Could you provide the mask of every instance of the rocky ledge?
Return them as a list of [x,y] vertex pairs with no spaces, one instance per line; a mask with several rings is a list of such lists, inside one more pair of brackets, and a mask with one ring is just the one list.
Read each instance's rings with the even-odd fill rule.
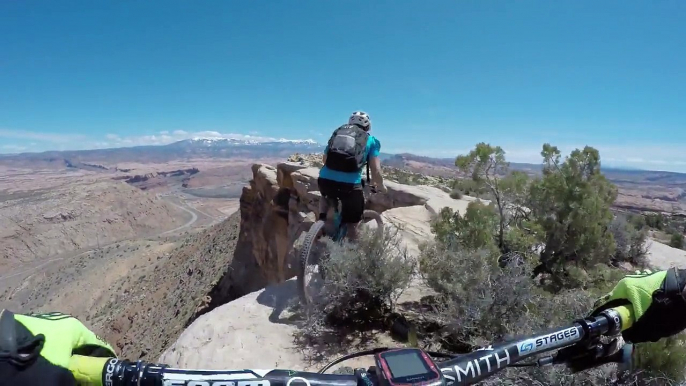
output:
[[[226,284],[219,283],[217,296],[232,300],[197,318],[159,360],[173,366],[203,368],[284,368],[307,369],[317,365],[306,360],[302,351],[293,345],[293,333],[296,327],[283,314],[289,302],[297,299],[294,275],[295,269],[292,247],[314,221],[320,197],[317,184],[318,168],[309,166],[306,162],[283,162],[274,167],[264,164],[252,165],[253,178],[243,190],[240,202],[241,226],[239,245],[251,257],[243,259],[252,263],[233,267],[233,272],[225,278]],[[450,207],[462,213],[474,198],[467,196],[455,200],[441,189],[427,186],[411,186],[387,181],[388,193],[371,194],[367,206],[381,213],[385,222],[399,228],[409,252],[417,256],[419,243],[431,237],[430,222],[443,207]],[[232,293],[222,293],[222,288]]]
[[[236,368],[277,368],[316,371],[327,358],[311,361],[303,350],[294,344],[293,334],[297,327],[287,314],[287,306],[298,298],[292,261],[289,253],[291,246],[313,222],[320,197],[317,186],[318,168],[310,167],[306,159],[299,159],[295,162],[280,163],[275,167],[262,164],[252,165],[253,178],[249,186],[244,188],[241,200],[241,224],[240,243],[247,253],[242,267],[231,274],[232,286],[240,289],[230,301],[197,318],[161,356],[160,361],[176,367],[217,369]],[[370,195],[369,206],[382,213],[385,222],[399,228],[408,251],[416,256],[420,243],[431,237],[430,222],[443,207],[449,207],[462,213],[475,198],[466,196],[460,199],[453,199],[441,189],[427,186],[412,186],[388,182],[388,193]],[[652,240],[649,245],[649,258],[656,267],[686,266],[686,253]],[[425,290],[418,282],[406,291],[399,302],[418,300]],[[371,365],[366,357],[357,362],[345,362],[345,366]],[[351,347],[341,347],[335,356],[347,354]],[[384,346],[395,344],[388,341],[369,343]]]

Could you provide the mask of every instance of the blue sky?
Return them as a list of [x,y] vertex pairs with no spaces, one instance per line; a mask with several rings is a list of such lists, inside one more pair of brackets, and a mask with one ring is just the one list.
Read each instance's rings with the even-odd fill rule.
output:
[[686,22],[686,2],[680,1],[424,1],[271,0],[231,1],[25,1],[0,1],[0,152],[103,147],[168,142],[196,135],[311,138],[323,143],[333,129],[345,121],[349,113],[360,108],[370,114],[383,151],[449,157],[465,151],[481,140],[502,146],[512,161],[538,162],[541,143],[550,142],[567,151],[587,144],[599,148],[605,164],[686,172]]

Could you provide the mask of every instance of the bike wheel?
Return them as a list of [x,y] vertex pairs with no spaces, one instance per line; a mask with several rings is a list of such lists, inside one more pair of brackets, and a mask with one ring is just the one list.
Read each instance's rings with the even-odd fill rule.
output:
[[323,233],[325,225],[324,221],[319,220],[313,224],[304,239],[300,253],[297,279],[297,283],[301,299],[304,304],[310,304],[312,301],[312,296],[309,287],[313,274],[314,266],[318,266],[317,262],[313,261],[315,256],[312,252],[315,248],[315,245]]
[[383,237],[383,224],[384,226],[383,220],[380,214],[373,210],[364,210],[363,215],[363,220],[365,223],[372,220],[376,221],[377,225],[376,232],[376,237],[380,239]]

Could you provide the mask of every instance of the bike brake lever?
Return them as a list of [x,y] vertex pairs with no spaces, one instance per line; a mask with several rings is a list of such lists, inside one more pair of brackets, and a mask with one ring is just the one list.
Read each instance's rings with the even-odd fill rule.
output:
[[583,371],[609,363],[630,364],[634,348],[632,344],[625,343],[621,348],[617,349],[616,345],[619,343],[616,339],[607,344],[599,343],[583,350],[583,349],[572,347],[560,350],[553,358],[553,364],[564,364],[574,373]]

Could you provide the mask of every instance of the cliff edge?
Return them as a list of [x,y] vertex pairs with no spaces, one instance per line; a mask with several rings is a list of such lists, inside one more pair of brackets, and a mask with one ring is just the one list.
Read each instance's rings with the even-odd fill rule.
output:
[[[287,304],[297,300],[293,246],[297,248],[298,240],[314,221],[320,197],[317,184],[318,168],[309,166],[306,162],[285,162],[277,165],[256,164],[252,166],[253,178],[243,191],[240,201],[241,229],[237,248],[242,248],[241,260],[255,262],[229,272],[219,285],[225,292],[217,295],[230,301],[197,318],[161,356],[159,361],[174,366],[193,368],[278,368],[313,369],[320,364],[310,362],[300,348],[293,343],[293,334],[297,327],[286,315]],[[430,222],[443,207],[450,207],[462,213],[475,198],[467,196],[454,200],[443,189],[427,186],[410,186],[388,181],[388,193],[372,194],[369,198],[368,207],[381,213],[386,223],[399,229],[408,252],[416,256],[419,250],[419,243],[431,237]],[[402,295],[407,300],[418,297],[423,288],[418,285]]]

